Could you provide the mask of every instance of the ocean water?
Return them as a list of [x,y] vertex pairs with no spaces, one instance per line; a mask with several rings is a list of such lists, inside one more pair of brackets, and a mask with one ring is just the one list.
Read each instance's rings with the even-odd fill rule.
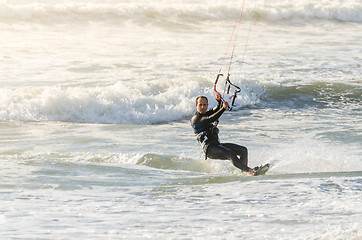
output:
[[235,169],[229,161],[204,160],[189,121],[195,110],[195,96],[206,95],[214,106],[213,85],[218,71],[227,72],[234,41],[230,40],[243,0],[220,1],[160,0],[153,1],[77,0],[0,0],[0,239],[362,239],[362,113],[362,43],[362,0],[304,1],[245,1],[230,71],[230,79],[241,88],[234,109],[224,113],[219,124],[221,141],[241,144],[249,148],[249,163],[251,167],[270,162],[272,167],[265,176],[252,177]]

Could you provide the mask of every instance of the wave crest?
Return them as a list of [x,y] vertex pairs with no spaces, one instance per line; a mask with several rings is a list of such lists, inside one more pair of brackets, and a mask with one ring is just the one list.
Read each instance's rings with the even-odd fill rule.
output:
[[[132,81],[123,81],[107,86],[85,87],[34,87],[10,89],[2,89],[2,94],[0,97],[0,121],[58,121],[115,124],[151,124],[169,122],[181,120],[192,115],[195,110],[194,101],[195,97],[201,95],[208,96],[214,105],[216,102],[213,98],[212,85],[213,83],[204,78],[194,77],[192,78],[182,78],[169,80],[159,79],[152,81],[141,81],[137,84]],[[242,85],[242,91],[237,99],[238,106],[252,105],[258,102],[262,91],[261,86],[251,83]]]
[[[158,0],[160,1],[149,3],[135,1],[131,3],[114,1],[98,2],[97,1],[89,2],[68,1],[63,3],[49,1],[45,2],[41,1],[37,2],[36,1],[21,3],[16,3],[5,1],[0,1],[0,21],[7,23],[22,22],[48,24],[87,22],[104,22],[117,24],[131,22],[144,25],[153,24],[157,25],[169,22],[188,25],[193,25],[208,21],[235,21],[238,15],[240,4],[239,0],[232,3],[203,1],[195,3],[186,3],[182,1],[177,1],[170,3],[166,1]],[[321,21],[362,22],[362,3],[359,1],[305,1],[301,2],[280,0],[271,2],[258,1],[253,5],[247,1],[243,17],[247,19],[253,19],[258,21],[286,23],[289,22],[310,22]]]
[[[0,121],[57,121],[112,124],[153,124],[177,121],[189,118],[195,111],[194,102],[195,96],[204,95],[210,99],[210,106],[215,105],[212,89],[212,82],[202,78],[182,78],[169,81],[162,79],[151,81],[145,81],[138,84],[131,82],[119,82],[108,86],[86,87],[40,87],[8,89],[3,89],[0,98]],[[259,105],[269,108],[270,107],[306,108],[313,107],[330,108],[347,106],[351,109],[359,109],[360,107],[362,89],[358,86],[340,83],[317,82],[312,84],[293,86],[276,85],[272,83],[264,84],[244,81],[238,84],[241,88],[241,92],[237,95],[235,111],[244,107],[251,107]]]

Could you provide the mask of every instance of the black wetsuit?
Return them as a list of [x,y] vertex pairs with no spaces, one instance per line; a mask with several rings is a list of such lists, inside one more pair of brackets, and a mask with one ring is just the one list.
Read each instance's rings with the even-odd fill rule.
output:
[[202,144],[205,155],[205,158],[217,159],[226,160],[231,160],[234,166],[246,172],[251,169],[247,166],[248,162],[248,157],[247,148],[236,144],[228,143],[220,143],[218,135],[219,131],[217,127],[218,120],[225,110],[222,106],[223,104],[221,100],[218,100],[218,104],[215,108],[208,110],[205,114],[201,114],[197,111],[191,119],[191,124],[197,137],[197,140]]

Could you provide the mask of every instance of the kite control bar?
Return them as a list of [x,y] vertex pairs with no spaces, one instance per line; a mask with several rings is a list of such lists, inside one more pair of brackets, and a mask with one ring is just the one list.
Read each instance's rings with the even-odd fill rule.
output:
[[234,106],[234,103],[237,96],[237,92],[238,94],[241,90],[240,87],[239,87],[232,83],[231,82],[229,79],[229,75],[230,77],[229,73],[228,76],[226,80],[226,83],[229,83],[227,91],[227,93],[228,95],[230,91],[230,87],[233,86],[235,88],[234,93],[230,98],[231,99],[232,97],[232,106]]
[[[216,86],[220,76],[223,76],[223,74],[218,74],[216,79],[215,82],[214,87],[214,91],[215,93],[219,93],[221,98],[222,103],[223,102],[226,102],[221,95],[216,89]],[[232,109],[232,107],[228,106],[228,110],[231,111]]]
[[[228,110],[231,110],[234,105],[236,97],[237,97],[237,92],[238,94],[241,90],[240,87],[239,87],[232,83],[231,82],[229,78],[230,74],[229,73],[225,81],[225,87],[224,94],[227,86],[227,94],[229,94],[231,86],[232,86],[236,89],[235,90],[232,96],[231,96],[228,98],[232,100],[231,107],[229,105]],[[223,74],[218,74],[216,80],[215,79],[214,90],[217,94],[219,92],[216,90],[216,86],[220,76],[223,76]],[[221,99],[224,103],[226,101],[221,97]],[[220,92],[219,94],[221,95]]]

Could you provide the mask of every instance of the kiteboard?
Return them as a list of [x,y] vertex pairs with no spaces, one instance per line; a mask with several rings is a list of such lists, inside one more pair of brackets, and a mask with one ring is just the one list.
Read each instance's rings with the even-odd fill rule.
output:
[[266,173],[268,170],[270,166],[270,164],[268,163],[264,165],[263,165],[255,171],[254,176],[257,176],[266,174]]

